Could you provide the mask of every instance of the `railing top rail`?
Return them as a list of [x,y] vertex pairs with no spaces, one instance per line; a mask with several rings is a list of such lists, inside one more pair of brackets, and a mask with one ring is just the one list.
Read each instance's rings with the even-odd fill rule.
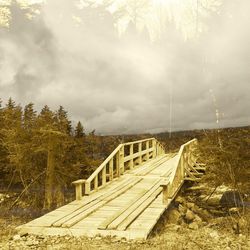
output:
[[95,177],[96,175],[100,173],[100,172],[107,163],[114,157],[117,152],[118,154],[118,152],[123,145],[124,144],[119,144],[121,145],[118,145],[116,149],[105,159],[102,163],[90,176],[87,180],[88,181],[92,181]]
[[196,142],[197,141],[196,137],[195,139],[193,139],[184,144],[182,144],[178,152],[177,157],[175,164],[176,164],[175,167],[175,169],[171,175],[169,179],[169,182],[172,183],[175,177],[175,173],[178,166],[179,162],[181,159],[183,152],[184,148],[191,144]]
[[96,176],[96,175],[100,173],[105,166],[115,155],[123,146],[135,144],[147,141],[154,140],[156,139],[154,138],[146,138],[148,139],[137,140],[139,141],[128,142],[121,144],[109,155],[95,171],[91,174],[87,180],[87,182],[91,182]]
[[123,143],[124,146],[128,145],[135,144],[147,141],[153,140],[156,138],[146,138],[148,139],[144,139],[136,141]]
[[114,156],[118,153],[121,148],[128,145],[132,145],[148,141],[157,140],[154,138],[146,138],[148,139],[144,139],[136,141],[123,143],[118,146],[102,163],[89,177],[86,181],[86,182],[90,182],[93,181],[96,176],[100,173]]
[[184,144],[182,144],[178,152],[179,155],[181,155],[185,147],[197,141],[196,137],[195,139],[193,139]]

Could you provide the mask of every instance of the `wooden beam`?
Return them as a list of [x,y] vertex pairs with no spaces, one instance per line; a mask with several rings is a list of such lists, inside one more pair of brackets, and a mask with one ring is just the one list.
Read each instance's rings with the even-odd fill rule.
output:
[[71,183],[76,186],[75,187],[76,200],[81,200],[82,198],[82,184],[83,184],[87,181],[84,179],[80,179]]

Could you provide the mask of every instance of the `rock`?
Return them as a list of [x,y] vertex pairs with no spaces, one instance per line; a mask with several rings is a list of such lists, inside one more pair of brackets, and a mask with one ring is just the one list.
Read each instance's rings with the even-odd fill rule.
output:
[[196,222],[201,225],[202,223],[202,219],[197,215],[195,215],[194,222]]
[[248,223],[244,218],[240,218],[238,222],[238,224],[240,232],[244,232],[247,231]]
[[25,237],[29,235],[28,234],[27,232],[21,232],[20,235],[21,237]]
[[33,241],[32,240],[28,240],[26,243],[27,246],[32,246],[33,245]]
[[191,202],[187,202],[186,204],[187,208],[188,208],[192,210],[194,209],[195,205],[195,204]]
[[238,213],[240,210],[241,209],[237,207],[233,207],[229,209],[229,212],[232,213]]
[[16,241],[21,240],[21,236],[18,234],[13,236],[13,241]]
[[220,205],[220,202],[222,195],[218,194],[219,195],[212,195],[207,201],[206,199],[206,203],[210,206],[216,206]]
[[176,204],[177,203],[180,204],[184,204],[185,203],[185,199],[183,197],[179,196],[175,199]]
[[217,231],[211,231],[213,232],[209,233],[210,237],[215,238],[213,239],[218,239],[219,237],[219,235]]
[[199,227],[198,223],[194,222],[193,222],[188,225],[189,229],[195,230],[199,229]]
[[198,216],[199,215],[200,218],[205,221],[208,221],[214,217],[206,210],[204,209],[199,208],[201,209],[195,210],[195,212]]
[[185,215],[185,219],[189,222],[191,222],[195,219],[195,215],[192,211],[188,209]]
[[236,207],[242,207],[243,205],[242,195],[239,192],[235,191],[227,191],[225,192],[224,192],[220,200],[220,205],[227,208]]
[[177,224],[179,223],[181,216],[180,212],[175,209],[171,209],[173,210],[170,210],[167,216],[168,220],[167,218],[168,223]]
[[180,213],[180,214],[184,216],[186,214],[187,210],[187,208],[180,204],[179,203],[178,210]]

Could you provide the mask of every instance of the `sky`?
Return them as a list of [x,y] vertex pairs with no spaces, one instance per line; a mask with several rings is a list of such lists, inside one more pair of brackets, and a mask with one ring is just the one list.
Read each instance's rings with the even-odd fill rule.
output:
[[250,18],[247,11],[250,7],[250,2],[246,0],[236,1],[200,0],[197,13],[196,1],[189,0],[190,5],[182,5],[182,0],[154,0],[154,5],[148,5],[148,0],[142,5],[135,5],[136,1],[113,1],[111,5],[94,4],[90,6],[81,3],[77,9],[69,0],[50,0],[36,9],[30,10],[29,15],[24,16],[18,8],[11,8],[12,18],[8,27],[0,27],[0,98],[5,102],[10,97],[22,105],[33,102],[38,111],[46,104],[54,110],[61,105],[67,110],[71,119],[76,122],[80,120],[87,131],[95,130],[100,134],[153,133],[157,132],[250,125],[250,53],[249,49],[250,37]]

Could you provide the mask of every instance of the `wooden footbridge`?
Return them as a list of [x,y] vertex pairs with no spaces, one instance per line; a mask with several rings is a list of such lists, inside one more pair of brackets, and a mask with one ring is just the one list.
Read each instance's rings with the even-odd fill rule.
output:
[[204,170],[204,167],[197,163],[194,152],[197,142],[196,138],[181,146],[179,152],[174,154],[166,154],[161,143],[153,138],[138,141],[120,144],[86,181],[82,179],[74,182],[76,190],[76,200],[26,224],[17,228],[24,233],[53,235],[96,236],[112,236],[123,237],[129,239],[146,239],[159,219],[176,195],[183,184],[185,180],[194,181],[199,180],[202,174],[199,170]]

